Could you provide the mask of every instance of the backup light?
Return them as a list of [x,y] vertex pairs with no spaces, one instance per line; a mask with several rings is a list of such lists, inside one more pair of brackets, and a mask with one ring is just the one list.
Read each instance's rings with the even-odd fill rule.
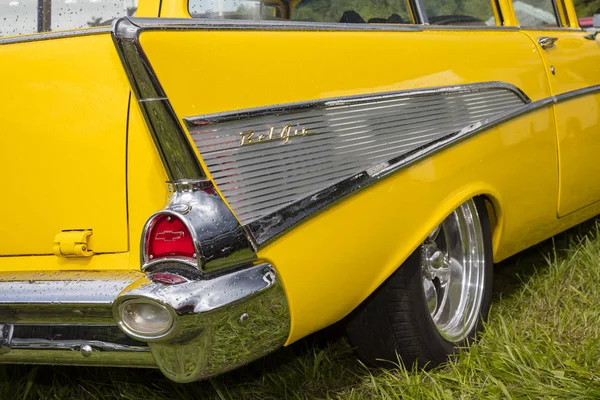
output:
[[120,308],[121,322],[128,331],[135,336],[144,337],[157,337],[169,331],[173,325],[173,316],[166,307],[157,303],[136,301],[126,301]]

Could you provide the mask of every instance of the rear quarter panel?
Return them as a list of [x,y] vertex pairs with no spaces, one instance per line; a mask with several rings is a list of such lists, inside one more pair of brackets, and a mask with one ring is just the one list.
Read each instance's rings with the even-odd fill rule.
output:
[[[487,195],[493,203],[497,221],[494,233],[495,260],[500,260],[549,236],[556,224],[557,174],[556,143],[552,108],[545,107],[495,127],[398,173],[345,200],[303,223],[261,249],[258,256],[273,263],[281,274],[292,311],[292,329],[288,344],[345,316],[396,270],[432,229],[459,204],[475,195]],[[544,69],[536,49],[526,36],[517,31],[323,32],[208,31],[149,31],[142,34],[140,40],[179,118],[216,112],[333,97],[407,89],[501,80],[519,87],[534,101],[550,96]]]

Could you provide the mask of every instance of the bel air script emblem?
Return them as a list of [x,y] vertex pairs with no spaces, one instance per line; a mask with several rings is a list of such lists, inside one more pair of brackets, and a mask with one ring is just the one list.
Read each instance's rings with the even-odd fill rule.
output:
[[283,141],[285,145],[288,143],[291,137],[312,135],[316,132],[309,131],[305,128],[299,129],[292,129],[291,125],[285,125],[278,133],[273,126],[265,134],[259,134],[252,130],[245,131],[240,133],[241,137],[240,146],[243,146],[273,141]]

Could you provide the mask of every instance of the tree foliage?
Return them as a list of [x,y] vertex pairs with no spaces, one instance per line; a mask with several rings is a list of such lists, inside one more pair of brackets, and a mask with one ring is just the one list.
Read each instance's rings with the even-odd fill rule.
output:
[[574,0],[575,7],[578,17],[585,17],[594,15],[596,13],[600,13],[600,0]]

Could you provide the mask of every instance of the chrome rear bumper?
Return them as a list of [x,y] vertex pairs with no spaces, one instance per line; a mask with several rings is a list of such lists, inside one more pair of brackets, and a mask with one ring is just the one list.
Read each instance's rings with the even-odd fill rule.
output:
[[[232,369],[249,362],[281,347],[289,335],[290,319],[286,296],[275,271],[269,264],[262,263],[210,278],[195,276],[175,285],[152,281],[153,276],[133,271],[33,273],[0,273],[0,363],[50,364],[160,368],[167,377],[178,382],[194,381]],[[143,339],[124,329],[119,317],[120,304],[133,299],[157,303],[169,309],[174,315],[174,326],[161,338]],[[177,263],[171,263],[162,270],[177,270]]]

